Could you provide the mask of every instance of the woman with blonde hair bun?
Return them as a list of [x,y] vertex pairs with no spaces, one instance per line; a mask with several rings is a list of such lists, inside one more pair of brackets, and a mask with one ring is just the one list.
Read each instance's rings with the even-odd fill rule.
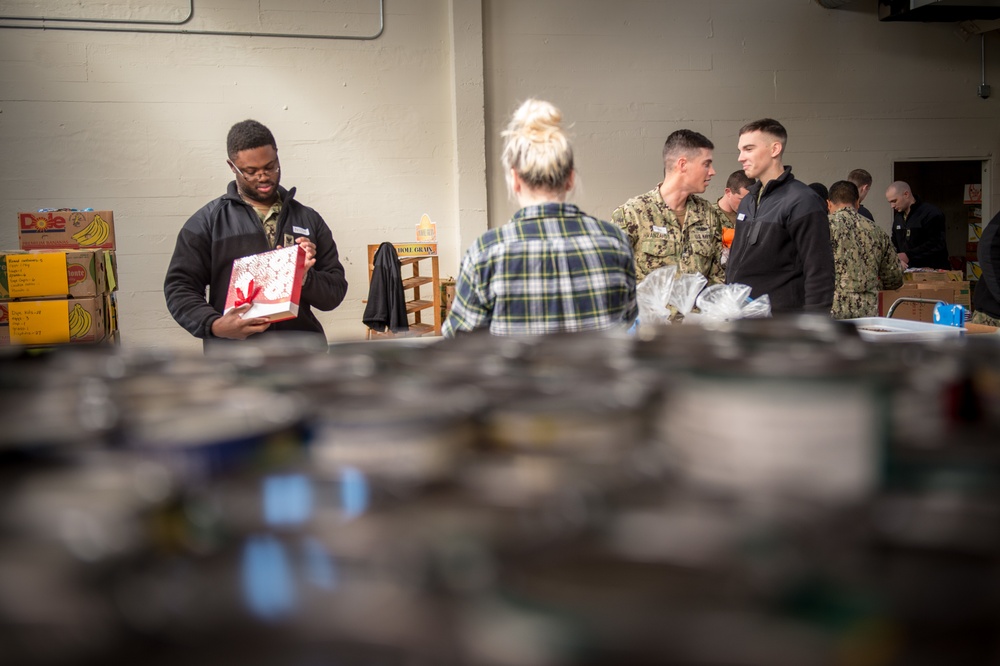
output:
[[563,128],[561,111],[548,102],[529,98],[514,113],[503,135],[504,145],[501,159],[510,193],[521,207],[507,224],[482,234],[465,254],[456,283],[456,297],[443,328],[444,336],[486,328],[494,335],[527,335],[626,327],[637,317],[634,262],[630,242],[620,227],[587,215],[566,199],[575,182],[573,150]]

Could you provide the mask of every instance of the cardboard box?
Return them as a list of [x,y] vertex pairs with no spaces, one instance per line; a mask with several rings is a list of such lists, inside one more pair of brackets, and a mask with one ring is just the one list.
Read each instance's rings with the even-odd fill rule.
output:
[[963,204],[982,204],[982,184],[967,184],[964,186],[963,199]]
[[58,251],[0,252],[0,298],[17,299],[53,297],[87,298],[97,296],[107,291],[104,250],[84,250]]
[[981,238],[983,232],[983,228],[981,224],[977,223],[970,223],[968,226],[968,234],[967,241],[971,243],[972,242],[978,242]]
[[252,306],[240,316],[243,318],[263,317],[273,322],[294,319],[298,314],[301,287],[304,275],[305,250],[296,245],[238,259],[234,261],[224,312],[249,302]]
[[107,287],[107,292],[114,292],[118,290],[118,272],[116,250],[104,250],[104,258]]
[[50,212],[18,212],[18,228],[20,248],[24,250],[45,249],[115,249],[115,231],[112,211],[52,211]]
[[118,331],[118,314],[117,293],[112,292],[104,293],[105,319],[105,329],[107,337]]
[[967,268],[966,272],[967,280],[974,281],[981,280],[982,270],[978,261],[967,261]]
[[904,282],[959,282],[965,280],[962,270],[948,270],[936,269],[918,268],[916,269],[910,269],[904,272]]
[[[929,303],[917,302],[904,302],[899,305],[894,312],[893,317],[903,319],[933,323],[933,311],[937,302],[954,303],[956,292],[955,288],[946,287],[943,282],[936,284],[917,284],[905,285],[897,290],[879,292],[879,316],[886,317],[889,309],[898,298],[916,298],[934,301]],[[968,288],[965,287],[965,298],[968,299]]]
[[104,295],[93,298],[14,301],[4,303],[7,322],[6,339],[0,338],[0,344],[21,345],[47,345],[69,343],[92,343],[102,341],[106,335],[105,324]]
[[8,307],[9,303],[0,301],[0,346],[9,346],[10,342],[9,329],[9,314]]
[[454,278],[449,277],[441,280],[440,285],[441,316],[442,320],[446,319],[450,310],[456,294],[456,282]]

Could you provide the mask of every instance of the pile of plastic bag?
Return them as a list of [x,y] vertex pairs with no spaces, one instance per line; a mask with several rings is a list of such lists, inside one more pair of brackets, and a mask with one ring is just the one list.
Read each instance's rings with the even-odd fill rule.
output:
[[665,324],[681,320],[694,321],[705,318],[719,320],[770,317],[771,313],[769,297],[765,294],[756,299],[750,299],[751,287],[740,284],[727,284],[706,286],[707,280],[702,274],[677,273],[677,267],[672,265],[653,270],[637,287],[637,298],[639,309],[639,320],[644,324]]

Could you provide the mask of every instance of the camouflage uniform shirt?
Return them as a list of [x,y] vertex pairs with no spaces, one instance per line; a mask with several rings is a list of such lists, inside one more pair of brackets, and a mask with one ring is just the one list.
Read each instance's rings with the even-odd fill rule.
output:
[[836,319],[878,316],[878,289],[896,290],[903,285],[902,269],[891,240],[887,233],[853,209],[848,207],[830,214],[830,232],[835,266],[836,284],[831,315]]
[[673,211],[669,209],[660,194],[659,185],[649,192],[630,199],[612,213],[612,221],[625,231],[635,254],[637,280],[640,281],[653,270],[668,265],[677,265],[682,273],[699,273],[705,276],[709,284],[720,284],[726,282],[721,260],[721,232],[724,216],[715,211],[709,202],[695,195],[688,195],[684,224],[680,223]]
[[718,202],[717,202],[711,206],[720,217],[723,228],[734,229],[737,214],[736,212],[728,213],[722,209]]

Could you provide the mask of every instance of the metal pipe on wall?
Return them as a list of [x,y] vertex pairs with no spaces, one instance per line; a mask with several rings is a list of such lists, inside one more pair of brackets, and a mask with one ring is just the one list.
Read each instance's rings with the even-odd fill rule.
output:
[[120,28],[104,26],[78,25],[46,25],[50,22],[91,23],[138,25],[182,25],[189,22],[194,16],[194,0],[189,0],[189,15],[179,22],[142,20],[50,18],[46,17],[0,17],[0,21],[41,21],[43,25],[13,25],[0,23],[0,29],[24,29],[47,30],[110,32],[150,34],[169,34],[215,36],[265,37],[274,38],[345,40],[373,40],[379,38],[384,30],[384,0],[379,0],[379,29],[372,35],[336,35],[234,31],[197,30],[156,28]]

